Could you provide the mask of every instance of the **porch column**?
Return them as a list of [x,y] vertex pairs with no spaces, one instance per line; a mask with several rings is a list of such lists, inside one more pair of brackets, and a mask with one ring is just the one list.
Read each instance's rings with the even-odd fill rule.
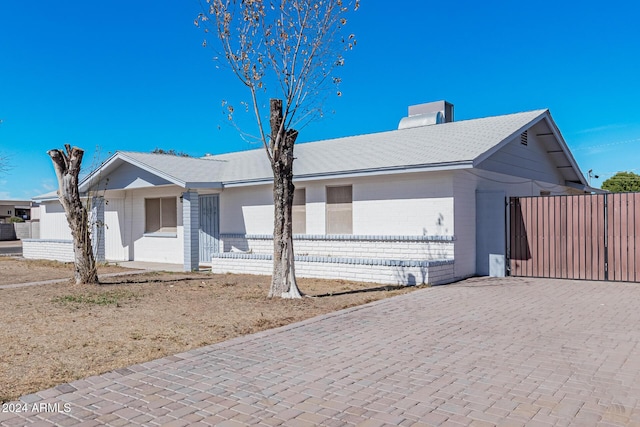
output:
[[91,200],[91,228],[92,238],[91,238],[93,253],[95,261],[100,262],[105,262],[105,231],[104,198],[99,196],[94,196]]
[[197,271],[199,268],[199,200],[197,191],[189,190],[183,193],[182,209],[183,213],[184,241],[184,271]]

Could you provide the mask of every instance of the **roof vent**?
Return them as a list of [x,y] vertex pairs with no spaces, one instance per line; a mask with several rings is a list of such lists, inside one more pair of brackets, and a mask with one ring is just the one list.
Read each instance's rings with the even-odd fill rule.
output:
[[443,101],[441,101],[410,106],[408,109],[408,117],[402,118],[398,126],[398,129],[404,129],[450,122],[453,122],[453,104]]

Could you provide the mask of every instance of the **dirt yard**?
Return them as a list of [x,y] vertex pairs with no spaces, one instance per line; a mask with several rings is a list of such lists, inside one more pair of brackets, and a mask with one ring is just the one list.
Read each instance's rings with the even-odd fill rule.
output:
[[[11,257],[0,257],[0,285],[4,285],[22,283],[43,281],[55,279],[73,278],[73,263],[62,263],[54,261],[34,260],[28,260]],[[98,265],[98,274],[114,273],[127,271],[131,270],[114,265]]]
[[[98,286],[75,285],[68,282],[0,290],[0,401],[14,400],[20,396],[63,383],[251,333],[287,324],[329,312],[412,291],[417,288],[394,288],[354,282],[307,279],[299,279],[301,290],[309,296],[300,300],[267,299],[269,277],[245,275],[213,275],[209,273],[147,273],[143,274],[101,278],[103,284]],[[0,284],[23,282],[71,276],[71,266],[47,262],[9,260],[0,258]],[[102,273],[118,267],[102,268]]]

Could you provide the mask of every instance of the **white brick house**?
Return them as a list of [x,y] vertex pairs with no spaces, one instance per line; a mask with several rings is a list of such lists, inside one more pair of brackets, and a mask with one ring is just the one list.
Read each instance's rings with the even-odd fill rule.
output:
[[[505,197],[553,194],[573,194],[591,191],[547,109],[453,123],[451,104],[440,102],[411,107],[397,130],[296,145],[295,169],[294,238],[298,276],[342,278],[383,283],[445,283],[478,274],[489,274],[489,260],[505,256]],[[199,158],[189,158],[147,153],[117,152],[83,180],[80,190],[93,196],[93,217],[105,225],[96,229],[99,256],[110,261],[135,260],[183,264],[186,271],[210,264],[213,272],[241,272],[271,274],[273,213],[271,168],[262,149]],[[54,194],[36,198],[41,204],[41,240],[24,241],[24,257],[62,259],[63,252],[51,248],[68,245],[69,233],[62,210]]]

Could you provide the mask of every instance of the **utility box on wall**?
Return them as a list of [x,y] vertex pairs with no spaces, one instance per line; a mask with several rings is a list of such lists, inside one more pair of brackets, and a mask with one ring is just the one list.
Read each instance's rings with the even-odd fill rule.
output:
[[489,254],[489,277],[505,277],[506,270],[505,265],[505,256],[498,254]]

